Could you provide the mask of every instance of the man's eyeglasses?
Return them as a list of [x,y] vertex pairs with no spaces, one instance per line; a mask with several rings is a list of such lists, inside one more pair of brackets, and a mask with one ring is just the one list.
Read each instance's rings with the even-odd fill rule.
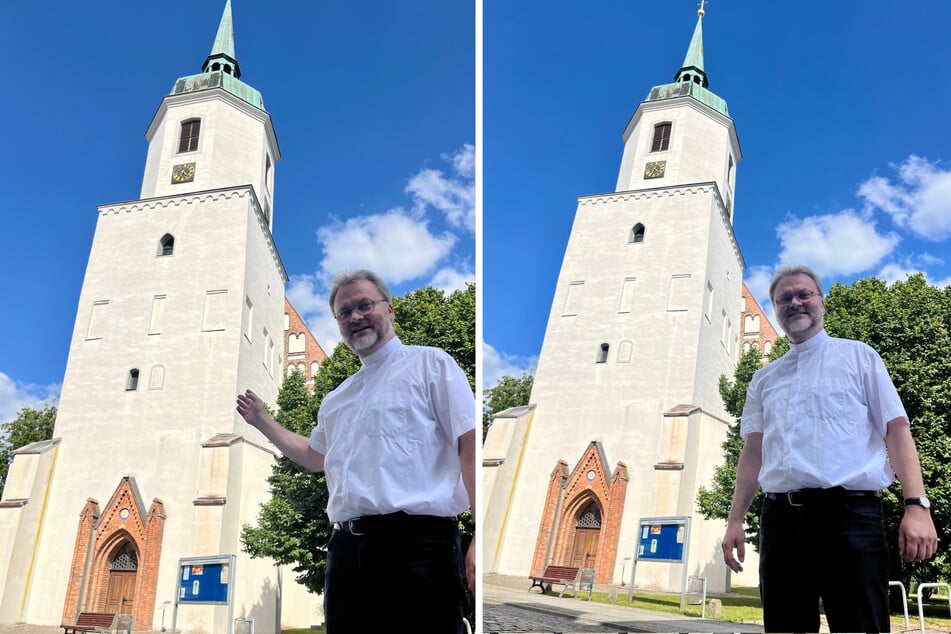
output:
[[812,291],[802,291],[792,294],[786,294],[775,299],[775,304],[780,307],[785,307],[790,305],[795,298],[801,303],[806,303],[816,296],[820,296],[820,293]]
[[389,301],[385,299],[373,300],[364,300],[353,306],[342,309],[335,316],[336,320],[343,322],[349,320],[354,312],[358,313],[361,316],[368,314],[373,310],[375,304]]

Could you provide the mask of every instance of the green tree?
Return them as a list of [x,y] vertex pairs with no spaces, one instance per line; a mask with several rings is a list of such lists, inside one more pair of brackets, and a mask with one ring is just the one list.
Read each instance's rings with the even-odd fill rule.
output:
[[509,408],[527,405],[529,401],[534,379],[534,375],[530,372],[523,372],[521,376],[517,378],[508,375],[504,376],[491,388],[484,390],[483,397],[483,437],[484,439],[489,425],[494,415]]
[[53,430],[57,413],[56,406],[49,404],[40,410],[25,408],[21,409],[13,420],[0,424],[0,496],[2,496],[3,489],[13,455],[16,450],[28,444],[52,438]]
[[[272,498],[262,506],[256,526],[245,525],[242,530],[244,549],[253,557],[269,557],[281,564],[291,566],[299,582],[312,592],[323,592],[326,568],[326,547],[332,527],[326,515],[328,496],[324,474],[311,474],[282,456],[276,463],[268,480]],[[475,367],[475,287],[470,284],[466,289],[448,294],[430,287],[413,291],[402,297],[394,297],[397,333],[404,344],[429,345],[443,348],[460,364],[472,386]],[[286,378],[278,396],[278,412],[275,418],[280,424],[304,436],[309,436],[315,425],[320,405],[324,397],[360,368],[360,360],[341,342],[323,363],[314,379],[314,393],[308,395],[301,372],[293,372]],[[464,540],[472,538],[471,512],[460,517]]]

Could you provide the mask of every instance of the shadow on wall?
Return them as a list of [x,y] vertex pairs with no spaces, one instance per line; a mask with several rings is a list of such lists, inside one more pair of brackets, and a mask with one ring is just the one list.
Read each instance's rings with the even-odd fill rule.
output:
[[[280,634],[280,616],[281,612],[280,599],[280,587],[276,585],[268,578],[263,583],[258,598],[250,608],[245,607],[234,613],[234,619],[252,619],[254,623],[254,634]],[[274,566],[279,580],[281,574],[280,567]],[[275,610],[272,606],[276,606]]]

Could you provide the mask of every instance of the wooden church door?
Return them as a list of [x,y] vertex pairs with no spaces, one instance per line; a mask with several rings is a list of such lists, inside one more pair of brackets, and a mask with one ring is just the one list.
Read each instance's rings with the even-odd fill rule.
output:
[[601,515],[601,510],[596,502],[590,502],[579,515],[576,524],[574,541],[568,566],[594,568],[600,539]]
[[111,563],[104,612],[131,614],[133,605],[135,585],[137,570],[137,555],[134,545],[127,542],[118,552]]

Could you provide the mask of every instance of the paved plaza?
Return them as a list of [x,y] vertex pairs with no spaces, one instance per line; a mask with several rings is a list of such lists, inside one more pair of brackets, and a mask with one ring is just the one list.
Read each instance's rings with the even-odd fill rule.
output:
[[763,632],[762,624],[734,623],[577,600],[569,597],[559,598],[557,594],[540,594],[536,588],[533,592],[526,591],[531,584],[530,579],[487,574],[484,578],[483,603],[483,632],[498,634],[520,632],[543,632],[565,634],[573,633],[614,632],[707,632],[712,633]]

